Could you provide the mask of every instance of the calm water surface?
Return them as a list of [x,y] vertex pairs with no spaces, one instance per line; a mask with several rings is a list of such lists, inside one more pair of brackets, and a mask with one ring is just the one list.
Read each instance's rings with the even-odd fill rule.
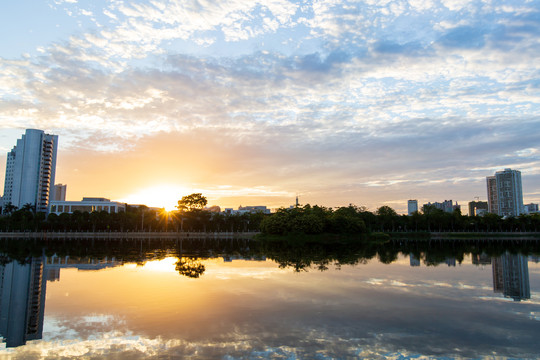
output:
[[397,253],[388,260],[383,250],[378,249],[374,256],[348,256],[346,261],[336,256],[307,255],[304,249],[289,249],[279,254],[250,251],[249,244],[243,244],[244,251],[223,251],[210,247],[201,252],[179,250],[177,245],[141,250],[122,257],[122,250],[90,251],[67,255],[54,249],[32,250],[32,257],[3,255],[0,262],[2,280],[0,318],[0,333],[4,339],[0,353],[0,358],[25,359],[39,358],[66,359],[82,357],[92,359],[104,358],[127,359],[157,358],[212,359],[252,359],[457,358],[540,358],[540,268],[537,255],[504,253],[493,256],[484,253],[455,253],[430,259],[428,251]]

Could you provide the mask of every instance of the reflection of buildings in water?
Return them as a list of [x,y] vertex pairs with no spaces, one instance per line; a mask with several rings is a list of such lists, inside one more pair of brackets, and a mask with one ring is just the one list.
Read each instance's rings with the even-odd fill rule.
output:
[[45,269],[48,281],[54,282],[59,280],[60,274],[60,269],[75,268],[78,270],[99,270],[107,268],[119,266],[124,263],[115,259],[117,258],[105,258],[101,260],[86,258],[71,258],[68,256],[62,257],[54,256],[45,258]]
[[238,260],[257,261],[266,261],[266,256],[258,256],[256,257],[252,256],[232,255],[227,255],[223,256],[223,261],[226,262],[231,262],[234,260]]
[[516,301],[527,299],[530,299],[530,287],[527,256],[517,255],[506,253],[505,255],[492,259],[493,287],[495,293],[501,293],[506,297],[512,298]]
[[416,257],[413,253],[410,253],[410,266],[413,267],[420,266],[420,259]]
[[472,254],[471,256],[473,265],[490,265],[492,261],[492,258],[488,255],[484,253],[480,254]]
[[[430,262],[431,265],[447,264],[450,267],[455,267],[456,265],[456,259],[453,257],[446,257],[444,261],[440,261],[436,263],[434,262]],[[409,256],[410,258],[410,266],[413,267],[417,267],[421,265],[421,261],[419,257],[418,257],[412,253],[411,252]],[[426,261],[425,259],[425,263],[426,265]]]
[[39,339],[42,337],[45,299],[46,285],[46,278],[44,275],[44,257],[32,257],[27,264],[20,264],[14,261],[6,265],[0,266],[0,332],[8,348],[23,345],[29,340]]
[[451,267],[455,267],[456,265],[456,259],[453,257],[448,257],[445,259],[445,263],[450,267],[451,265]]
[[110,260],[74,259],[67,257],[60,258],[56,256],[48,257],[32,257],[27,264],[21,264],[15,261],[0,267],[0,334],[3,338],[7,347],[14,347],[23,345],[28,341],[42,338],[44,315],[46,284],[47,280],[52,281],[59,280],[61,268],[75,268],[79,270],[97,270],[122,265],[122,263],[115,260],[114,258]]

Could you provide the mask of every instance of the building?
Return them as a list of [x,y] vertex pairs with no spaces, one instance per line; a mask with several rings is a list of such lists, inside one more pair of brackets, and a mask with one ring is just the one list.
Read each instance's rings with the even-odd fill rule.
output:
[[540,212],[539,211],[539,206],[538,204],[530,203],[531,204],[526,204],[524,205],[524,209],[525,213],[531,214]]
[[272,211],[265,206],[239,206],[238,210],[234,210],[233,208],[225,208],[223,212],[222,213],[226,215],[240,215],[249,213],[253,214],[255,213],[259,213],[270,214],[271,212]]
[[488,211],[488,202],[484,201],[472,201],[468,203],[468,215],[471,216],[481,215],[486,212]]
[[46,134],[41,130],[31,129],[27,129],[26,132],[13,148],[7,155],[7,159],[4,190],[4,203],[10,203],[18,208],[30,203],[37,212],[46,212],[48,207],[49,200],[54,198],[54,187],[56,164],[58,137],[57,135]]
[[442,202],[433,202],[435,203],[427,202],[429,203],[423,205],[424,207],[427,206],[432,206],[436,208],[445,212],[452,213],[455,209],[460,209],[460,205],[456,204],[454,205],[452,200],[445,200]]
[[99,212],[104,211],[110,213],[126,212],[126,203],[113,202],[106,198],[92,197],[85,197],[80,201],[51,201],[49,211],[51,213],[59,214],[64,213],[72,213],[75,211],[88,212],[90,213],[95,211]]
[[61,201],[65,201],[66,199],[66,197],[67,185],[63,184],[55,184],[54,187],[54,198],[50,200]]
[[413,213],[418,211],[418,201],[416,200],[408,200],[408,214],[409,216],[413,214]]
[[489,214],[490,213],[498,214],[498,199],[497,192],[496,177],[494,176],[489,176],[486,178],[487,186],[488,210]]
[[518,216],[524,212],[522,189],[521,175],[520,171],[507,168],[503,171],[496,172],[494,176],[487,177],[487,191],[489,207],[490,212],[496,213],[500,216]]
[[270,214],[270,209],[266,209],[268,208],[265,206],[241,206],[237,209],[240,211],[246,211],[250,213],[256,213],[261,212],[266,214]]

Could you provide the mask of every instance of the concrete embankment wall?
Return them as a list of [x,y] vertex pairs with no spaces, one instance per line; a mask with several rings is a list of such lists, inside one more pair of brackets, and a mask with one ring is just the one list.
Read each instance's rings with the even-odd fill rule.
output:
[[112,239],[165,239],[249,239],[254,237],[259,232],[0,232],[0,239]]

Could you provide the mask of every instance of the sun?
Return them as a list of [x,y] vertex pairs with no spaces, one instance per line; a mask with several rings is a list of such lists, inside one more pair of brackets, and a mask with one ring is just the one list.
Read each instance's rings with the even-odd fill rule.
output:
[[176,210],[176,206],[181,198],[192,193],[190,189],[181,186],[173,185],[158,185],[150,187],[142,189],[119,200],[120,201],[130,204],[139,204],[146,205],[150,207],[156,207],[165,208],[166,211],[171,211]]
[[160,260],[149,261],[144,264],[143,268],[144,270],[160,272],[175,272],[175,264],[178,260],[177,258],[173,257],[170,257]]

